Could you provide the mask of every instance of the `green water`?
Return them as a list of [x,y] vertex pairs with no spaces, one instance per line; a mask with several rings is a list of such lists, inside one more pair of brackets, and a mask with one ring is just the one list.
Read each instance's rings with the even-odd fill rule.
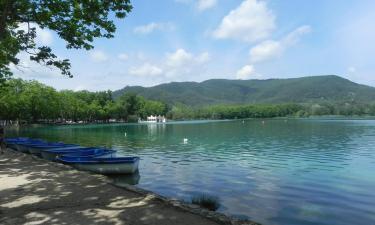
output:
[[[266,120],[264,124],[259,120],[235,121],[206,121],[156,125],[135,125],[137,124],[37,127],[8,131],[12,136],[26,136],[42,138],[52,141],[60,141],[90,146],[103,146],[115,149],[124,155],[136,155],[141,157],[139,174],[131,178],[116,178],[116,182],[131,182],[141,187],[163,195],[189,201],[193,195],[204,193],[219,197],[221,205],[219,211],[227,214],[249,219],[266,224],[293,224],[297,225],[312,224],[375,224],[375,121],[367,120],[281,120]],[[183,142],[184,137],[188,139],[187,143]]]

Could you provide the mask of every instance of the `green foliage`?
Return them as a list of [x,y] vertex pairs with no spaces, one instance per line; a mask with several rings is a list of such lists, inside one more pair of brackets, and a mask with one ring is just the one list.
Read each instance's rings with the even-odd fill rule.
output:
[[288,116],[295,115],[298,111],[303,109],[302,105],[292,104],[260,104],[256,105],[219,105],[211,106],[200,108],[191,108],[183,105],[179,105],[172,107],[172,109],[167,115],[168,117],[176,120],[187,119],[197,119],[195,118],[204,119],[233,119],[256,118],[262,118],[283,117]]
[[117,100],[113,100],[111,91],[92,92],[86,91],[81,91],[75,92],[67,90],[58,92],[52,88],[34,81],[24,81],[20,79],[12,79],[7,81],[0,89],[0,120],[23,120],[31,122],[43,122],[54,121],[52,122],[77,121],[91,122],[98,121],[109,121],[109,119],[116,119],[124,121],[137,121],[139,117],[145,118],[147,115],[156,114],[164,115],[167,109],[166,105],[160,102],[146,100],[143,97],[132,94],[126,94]]
[[288,79],[248,80],[209,80],[199,83],[192,82],[170,83],[147,88],[139,87],[127,87],[121,90],[113,92],[113,96],[116,98],[123,93],[130,92],[143,96],[148,99],[164,102],[170,105],[183,104],[192,107],[203,107],[208,105],[231,104],[270,104],[291,102],[292,103],[305,103],[346,102],[375,103],[375,88],[357,84],[337,76],[316,76],[314,77],[307,77]]
[[159,101],[149,100],[139,95],[132,93],[126,93],[114,100],[112,91],[102,91],[98,92],[80,91],[76,92],[67,90],[59,91],[35,81],[26,81],[19,79],[10,79],[4,83],[0,90],[0,120],[8,120],[17,121],[21,120],[31,122],[63,122],[67,121],[100,122],[106,122],[113,118],[119,121],[134,122],[140,118],[144,119],[150,115],[165,115],[170,119],[176,120],[193,119],[234,119],[284,117],[289,116],[302,117],[332,115],[355,116],[375,116],[375,104],[355,102],[356,101],[339,101],[335,102],[323,101],[315,103],[310,103],[298,104],[294,103],[282,104],[227,104],[213,105],[201,107],[192,107],[180,103],[168,106],[164,103]]
[[[69,60],[65,59],[61,60],[53,53],[51,48],[47,46],[39,46],[35,43],[36,33],[35,25],[38,25],[41,29],[47,28],[57,33],[59,37],[66,41],[66,47],[69,48],[79,49],[83,48],[88,50],[93,48],[92,42],[97,38],[112,38],[116,28],[112,17],[123,18],[131,11],[132,7],[129,0],[92,1],[34,0],[1,0],[0,6],[0,81],[9,78],[12,74],[9,68],[10,63],[16,65],[20,62],[16,55],[21,52],[29,53],[31,60],[60,69],[63,75],[71,76]],[[19,29],[20,25],[28,25],[26,30]]]

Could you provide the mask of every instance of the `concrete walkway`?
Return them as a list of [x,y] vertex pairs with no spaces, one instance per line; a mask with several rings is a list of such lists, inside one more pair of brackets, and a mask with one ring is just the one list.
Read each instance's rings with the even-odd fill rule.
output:
[[8,150],[0,158],[0,224],[18,225],[23,224],[64,224],[68,225],[77,224],[108,224],[119,225],[125,224],[174,225],[227,224],[253,224],[248,222],[240,222],[227,219],[217,220],[194,213],[181,207],[177,207],[167,201],[162,200],[157,196],[146,192],[142,194],[133,190],[116,187],[110,184],[104,176],[78,171],[66,166],[36,158],[32,156]]

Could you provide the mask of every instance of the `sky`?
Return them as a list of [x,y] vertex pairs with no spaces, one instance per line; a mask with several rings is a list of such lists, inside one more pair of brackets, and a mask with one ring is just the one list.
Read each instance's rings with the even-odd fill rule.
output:
[[136,1],[132,0],[133,10],[124,20],[114,20],[117,27],[115,38],[94,40],[95,49],[90,51],[82,50],[67,50],[64,43],[53,31],[37,29],[37,44],[51,46],[58,57],[71,59],[73,78],[68,78],[61,75],[58,70],[41,66],[28,60],[26,55],[20,53],[21,63],[18,67],[11,66],[16,76],[27,80],[34,79],[54,87],[59,90],[63,89],[96,91],[101,90],[116,90],[130,85],[151,86],[169,82],[192,81],[198,82],[213,78],[226,79],[255,79],[288,78],[317,75],[338,75],[358,83],[375,86],[375,1],[371,0],[287,0],[148,0]]

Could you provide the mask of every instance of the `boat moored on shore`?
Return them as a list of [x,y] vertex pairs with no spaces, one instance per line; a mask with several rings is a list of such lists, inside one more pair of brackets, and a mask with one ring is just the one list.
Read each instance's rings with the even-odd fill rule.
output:
[[41,152],[41,157],[44,159],[52,161],[56,160],[56,158],[65,154],[70,154],[75,153],[81,151],[85,151],[94,149],[98,149],[97,148],[76,146],[78,147],[68,147],[58,148],[43,150]]
[[79,145],[72,144],[56,143],[49,143],[45,144],[38,144],[26,145],[28,148],[28,152],[32,154],[39,155],[41,155],[41,151],[44,150],[49,150],[61,148],[66,148],[71,147],[69,148],[75,147],[79,147]]
[[69,159],[69,160],[77,158],[77,157],[82,158],[111,158],[116,157],[116,152],[117,151],[113,150],[98,148],[94,148],[90,149],[86,149],[84,150],[73,152],[75,153],[64,154],[60,156],[58,156],[58,159],[62,158],[63,159]]
[[68,164],[80,170],[84,170],[96,173],[103,174],[130,174],[134,173],[138,171],[139,157],[125,157],[103,158],[97,158],[77,157],[68,159],[63,157],[59,157],[59,161],[65,164]]

